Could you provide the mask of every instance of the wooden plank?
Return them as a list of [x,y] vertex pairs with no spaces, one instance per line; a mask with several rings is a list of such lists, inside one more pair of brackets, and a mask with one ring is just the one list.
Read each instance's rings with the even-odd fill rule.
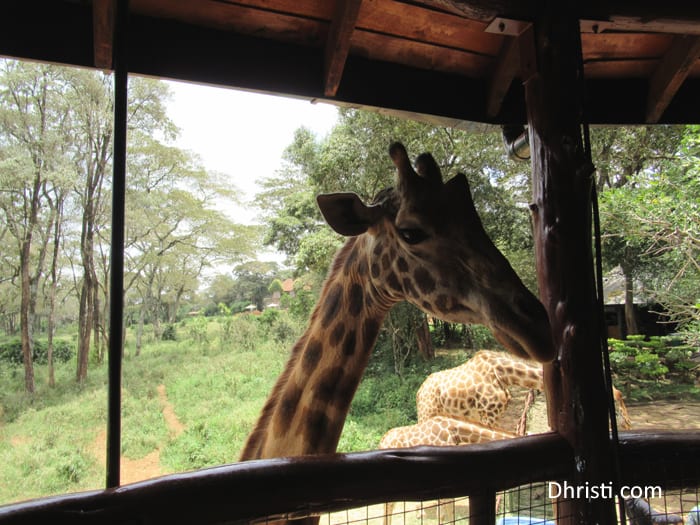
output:
[[116,0],[93,0],[92,8],[93,14],[94,66],[100,69],[111,70],[112,66],[113,43],[115,18]]
[[353,34],[351,44],[352,54],[373,60],[385,61],[419,68],[427,70],[458,74],[474,78],[481,76],[481,72],[490,66],[493,59],[490,57],[449,48],[442,47],[360,30],[356,30]]
[[658,59],[618,60],[614,60],[586,61],[584,65],[585,78],[589,79],[598,78],[618,79],[633,78],[650,78],[659,61]]
[[661,61],[650,82],[646,119],[648,123],[657,123],[660,118],[687,77],[691,68],[696,62],[700,56],[700,36],[676,36],[673,41],[671,46]]
[[384,34],[388,34],[424,43],[439,45],[445,47],[496,56],[501,48],[502,36],[484,33],[487,24],[401,2],[390,0],[365,0],[357,22],[357,28]]
[[350,43],[363,0],[336,0],[336,7],[328,34],[325,51],[324,68],[324,94],[332,98],[337,92],[346,60],[350,49]]
[[[214,22],[216,13],[206,13],[216,7],[211,4],[217,3],[225,8],[226,6],[253,9],[266,12],[325,21],[329,22],[332,18],[334,6],[334,2],[319,2],[315,0],[189,0],[185,2],[174,2],[170,0],[131,0],[133,8],[144,14],[148,12],[167,18],[169,13],[185,8],[196,10],[201,12],[200,18],[205,17]],[[190,4],[187,6],[180,6],[174,4]]]
[[634,33],[583,33],[581,37],[583,54],[585,61],[612,59],[638,59],[661,58],[673,39],[673,35]]
[[[579,18],[591,22],[599,20],[606,26],[621,30],[628,30],[650,32],[661,32],[681,34],[700,34],[700,3],[686,0],[667,0],[663,2],[631,2],[627,0],[609,0],[605,2],[586,2],[579,6],[577,12]],[[418,3],[475,20],[490,22],[497,16],[515,19],[531,20],[541,12],[541,3],[536,0],[414,0]]]
[[327,21],[311,17],[298,16],[250,6],[212,0],[189,0],[185,2],[167,2],[163,0],[132,0],[132,11],[144,15],[175,20],[190,24],[237,32],[246,35],[252,35],[286,42],[312,46],[321,46],[325,41],[327,30]]

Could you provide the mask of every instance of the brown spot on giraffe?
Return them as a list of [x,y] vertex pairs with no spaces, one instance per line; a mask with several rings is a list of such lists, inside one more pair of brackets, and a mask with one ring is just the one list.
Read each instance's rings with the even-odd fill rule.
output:
[[329,342],[334,347],[338,346],[342,339],[345,334],[345,326],[342,321],[338,321],[334,329],[332,330]]
[[[319,196],[317,200],[325,219],[339,233],[351,238],[336,256],[306,330],[277,381],[241,454],[241,460],[281,456],[334,452],[351,399],[362,376],[383,319],[393,304],[405,300],[446,321],[486,324],[513,354],[531,356],[541,361],[550,361],[555,355],[546,310],[521,282],[506,260],[486,235],[474,207],[466,177],[461,174],[443,183],[438,165],[429,154],[422,154],[416,162],[418,173],[412,167],[404,147],[397,143],[390,148],[390,155],[397,169],[397,186],[379,193],[375,202],[367,206],[355,194],[345,193]],[[402,281],[407,276],[414,278],[413,286],[404,287]]]
[[306,373],[309,374],[316,368],[321,358],[322,346],[320,341],[315,339],[311,339],[304,351],[302,361],[302,365]]
[[354,283],[349,287],[348,292],[348,296],[347,300],[348,306],[348,313],[354,317],[358,316],[361,312],[363,308],[364,302],[364,292],[362,286],[358,283]]
[[435,290],[436,283],[435,280],[425,268],[419,267],[414,270],[414,278],[417,285],[420,290],[421,294],[425,295],[429,294]]
[[343,355],[347,356],[351,356],[355,351],[357,342],[356,339],[356,334],[355,330],[350,330],[346,335],[342,347],[342,351]]

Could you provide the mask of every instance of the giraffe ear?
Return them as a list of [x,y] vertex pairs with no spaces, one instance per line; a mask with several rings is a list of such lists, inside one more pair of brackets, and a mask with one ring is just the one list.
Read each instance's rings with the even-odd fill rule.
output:
[[444,184],[444,192],[453,203],[452,205],[462,209],[470,215],[474,215],[478,216],[473,200],[469,184],[466,175],[462,173],[459,173]]
[[381,206],[366,206],[355,193],[334,193],[317,195],[317,203],[326,222],[338,233],[345,236],[355,236],[363,233],[380,219],[383,214]]

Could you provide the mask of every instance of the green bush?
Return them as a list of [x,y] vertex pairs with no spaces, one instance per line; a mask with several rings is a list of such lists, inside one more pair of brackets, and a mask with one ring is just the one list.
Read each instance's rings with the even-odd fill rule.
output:
[[613,371],[625,381],[668,379],[672,379],[676,382],[693,383],[695,376],[694,372],[695,364],[691,359],[693,352],[692,347],[683,344],[683,340],[673,336],[654,336],[647,338],[642,335],[632,335],[625,340],[609,339],[610,359]]
[[[23,361],[22,347],[20,338],[14,338],[0,343],[0,361],[12,364],[22,365]],[[74,355],[74,344],[67,340],[63,339],[54,339],[53,343],[54,347],[53,356],[54,362],[68,362]],[[33,361],[37,364],[46,364],[48,361],[48,341],[38,339],[34,341],[33,350]]]
[[176,328],[174,324],[167,324],[164,329],[160,338],[165,341],[176,341],[177,337]]

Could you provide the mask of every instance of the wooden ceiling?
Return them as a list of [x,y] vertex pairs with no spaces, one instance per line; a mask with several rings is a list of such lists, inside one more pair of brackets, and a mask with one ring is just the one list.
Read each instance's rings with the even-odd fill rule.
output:
[[[469,127],[469,122],[514,123],[526,121],[522,83],[537,71],[532,50],[532,24],[540,14],[538,0],[130,0],[128,68],[135,73],[330,101],[343,105],[380,108],[458,127]],[[683,0],[643,1],[578,1],[588,121],[601,124],[700,123],[700,2]],[[115,0],[35,0],[5,3],[0,21],[0,55],[111,69]]]

